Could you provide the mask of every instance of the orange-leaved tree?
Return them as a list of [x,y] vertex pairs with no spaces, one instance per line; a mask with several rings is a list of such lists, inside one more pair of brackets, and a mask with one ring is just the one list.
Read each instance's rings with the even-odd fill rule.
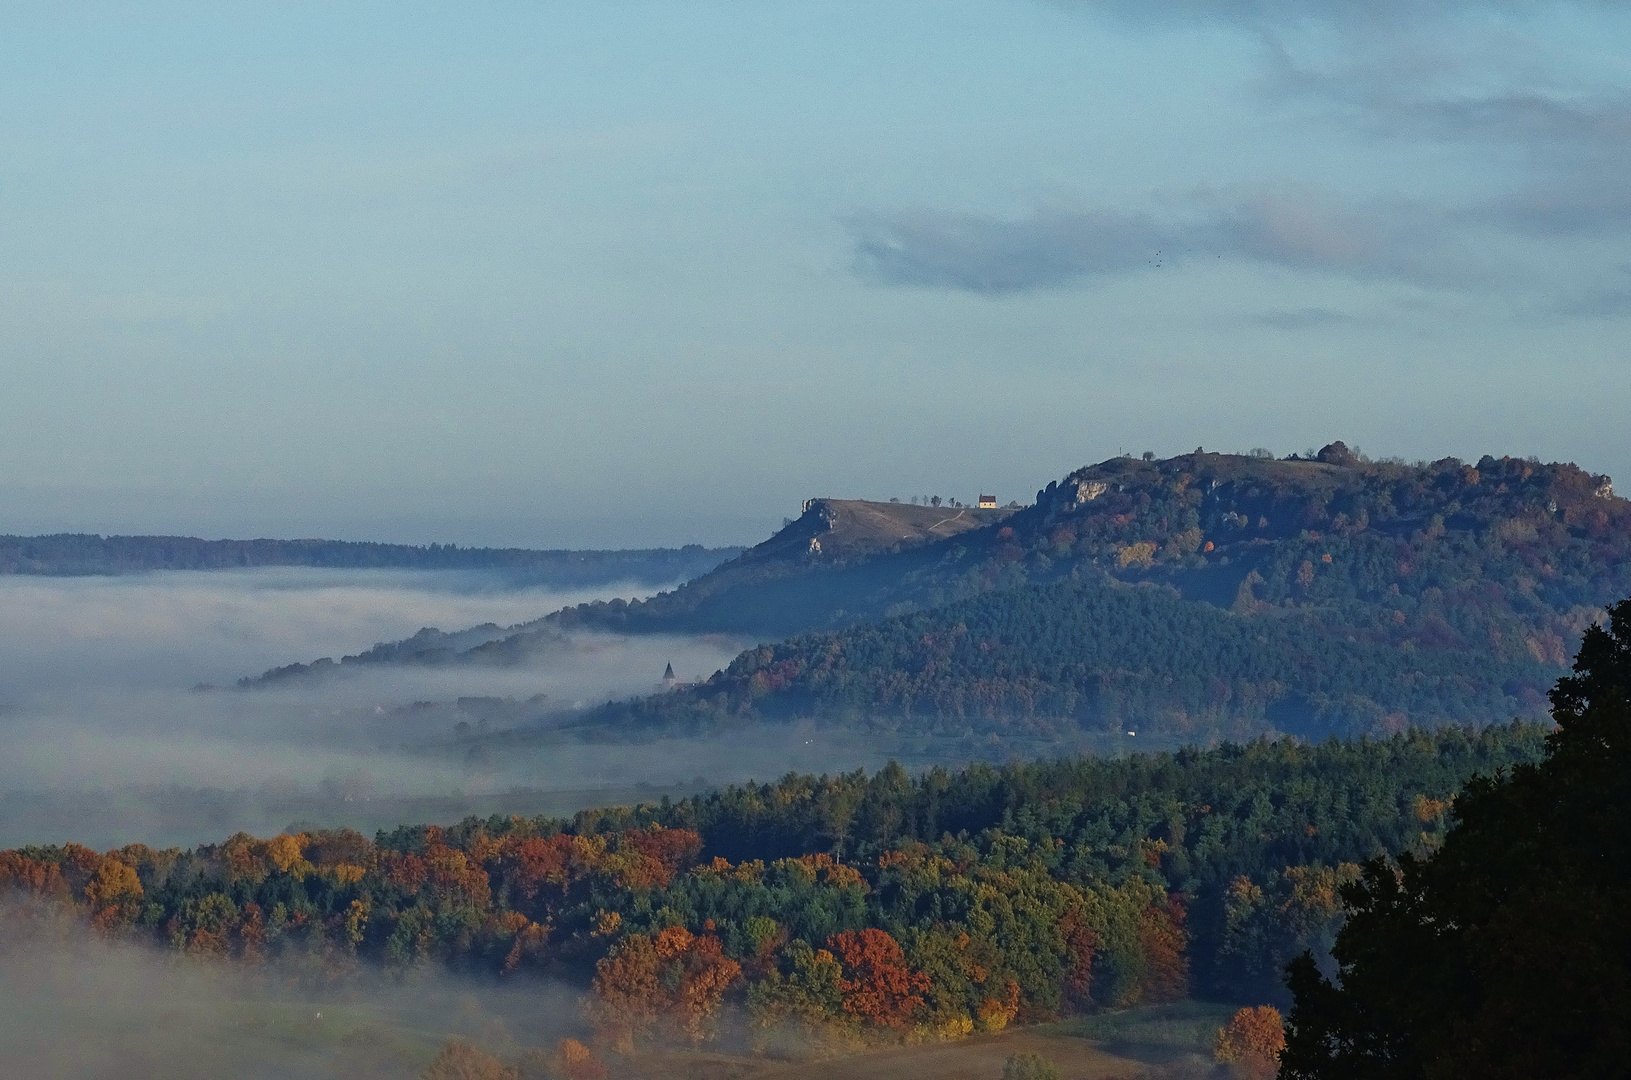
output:
[[696,935],[681,927],[668,927],[653,937],[642,934],[628,934],[598,965],[587,1010],[599,1033],[621,1052],[631,1052],[637,1039],[662,1030],[696,1044],[712,1036],[724,993],[740,974],[740,964],[724,955],[721,941],[713,935]]
[[873,1026],[903,1027],[910,1021],[914,1012],[924,1004],[924,994],[931,986],[931,978],[908,967],[901,946],[886,931],[869,928],[859,931],[845,931],[829,938],[828,946],[841,961],[844,975],[840,982],[844,1011]]
[[1146,1003],[1174,1001],[1184,998],[1189,993],[1188,937],[1185,927],[1186,910],[1181,897],[1175,893],[1168,896],[1164,903],[1151,904],[1142,915],[1138,935],[1145,959],[1145,968],[1140,997]]
[[1252,1076],[1266,1078],[1277,1072],[1279,1055],[1286,1045],[1282,1016],[1276,1008],[1266,1005],[1239,1009],[1227,1024],[1218,1030],[1213,1054],[1217,1061],[1232,1063]]
[[1094,954],[1099,944],[1098,934],[1086,921],[1080,907],[1074,907],[1066,910],[1058,925],[1065,949],[1066,968],[1062,982],[1063,997],[1068,1004],[1079,1010],[1086,1010],[1092,1004],[1092,967]]
[[139,913],[144,892],[135,868],[111,856],[103,856],[94,875],[84,888],[84,896],[91,909],[93,925],[106,931],[133,922]]
[[660,962],[668,965],[665,975],[672,971],[677,978],[670,1009],[673,1027],[695,1045],[713,1034],[717,1014],[725,991],[740,974],[740,964],[724,955],[721,940],[713,935],[693,935],[682,927],[670,927],[657,935],[654,946]]

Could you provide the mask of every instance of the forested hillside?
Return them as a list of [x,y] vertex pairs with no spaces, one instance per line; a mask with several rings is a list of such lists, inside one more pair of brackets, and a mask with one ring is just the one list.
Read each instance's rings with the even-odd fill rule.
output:
[[1395,732],[1407,724],[1484,723],[1545,714],[1544,693],[1606,604],[1631,591],[1631,504],[1614,495],[1608,479],[1573,466],[1510,458],[1408,464],[1365,460],[1336,442],[1308,460],[1202,453],[1158,461],[1118,458],[1082,469],[1038,492],[1035,505],[1012,511],[966,511],[818,500],[774,538],[681,587],[642,602],[611,601],[569,608],[510,635],[463,642],[445,636],[375,648],[365,659],[440,663],[507,662],[548,652],[574,627],[616,632],[731,631],[784,640],[748,651],[707,682],[650,699],[608,705],[570,719],[572,730],[616,737],[802,717],[939,734],[1136,730],[1185,737],[1245,737],[1269,730],[1311,735]]
[[[1605,605],[1631,589],[1631,512],[1605,480],[1574,467],[1511,459],[1409,465],[1362,461],[1337,444],[1312,461],[1197,454],[1160,462],[1118,459],[1074,473],[1006,520],[915,553],[939,557],[881,592],[907,611],[750,650],[704,684],[641,701],[611,704],[576,721],[583,730],[703,729],[757,720],[808,717],[941,733],[1135,730],[1228,738],[1272,729],[1306,735],[1388,733],[1411,723],[1486,722],[1545,713],[1544,693]],[[634,626],[640,605],[581,609],[625,611]],[[851,575],[875,571],[884,564],[872,559]]]
[[637,604],[588,604],[558,614],[552,623],[634,631],[728,630],[788,634],[933,607],[964,597],[1057,579],[1091,568],[1123,581],[1154,581],[1174,587],[1184,598],[1252,611],[1280,608],[1326,609],[1354,601],[1393,614],[1401,598],[1445,605],[1447,624],[1478,622],[1481,611],[1510,610],[1533,628],[1535,651],[1563,665],[1593,611],[1631,590],[1631,503],[1614,495],[1608,479],[1571,465],[1486,456],[1474,466],[1453,458],[1419,464],[1364,460],[1337,442],[1307,461],[1198,452],[1164,460],[1117,458],[1081,469],[1038,492],[1036,504],[946,539],[896,545],[809,545],[836,529],[827,502],[819,501],[780,535],[681,588]]
[[584,812],[569,820],[474,817],[450,828],[404,827],[368,839],[350,831],[310,832],[259,840],[243,835],[189,852],[132,846],[102,854],[73,845],[0,852],[0,888],[78,910],[100,933],[144,940],[178,951],[264,963],[281,957],[332,970],[362,961],[400,968],[430,963],[492,973],[548,972],[578,983],[605,1045],[625,1047],[659,1033],[700,1042],[715,1034],[724,1002],[737,1002],[751,1032],[830,1027],[883,1038],[953,1036],[1076,1011],[1176,999],[1196,991],[1247,1001],[1277,998],[1283,963],[1307,947],[1322,955],[1341,919],[1335,891],[1365,858],[1435,848],[1453,795],[1472,776],[1539,759],[1544,730],[1513,725],[1404,734],[1383,741],[1263,742],[1200,752],[932,771],[916,780],[897,768],[730,788],[673,803]]
[[740,553],[740,548],[706,548],[693,544],[682,548],[594,551],[473,548],[435,544],[424,546],[311,539],[206,540],[192,537],[56,534],[30,537],[0,535],[0,574],[103,575],[162,570],[208,570],[251,567],[292,566],[356,569],[389,568],[426,569],[501,569],[519,571],[538,583],[569,587],[625,581],[654,585],[671,583],[699,575]]
[[867,502],[858,500],[815,499],[807,502],[803,514],[767,540],[714,570],[673,590],[636,603],[591,603],[561,611],[548,620],[553,626],[630,632],[722,632],[779,636],[820,627],[842,626],[915,601],[936,603],[921,587],[939,578],[952,544],[985,534],[1011,516],[1015,510]]
[[608,704],[573,721],[578,730],[701,732],[756,721],[809,717],[888,730],[939,734],[990,733],[1056,737],[1078,730],[1237,738],[1272,729],[1308,737],[1396,732],[1408,724],[1476,723],[1544,713],[1543,691],[1559,670],[1527,647],[1521,620],[1503,620],[1503,643],[1453,632],[1423,645],[1423,627],[1443,618],[1443,608],[1415,611],[1401,621],[1356,605],[1340,623],[1310,611],[1238,612],[1186,601],[1165,587],[1124,585],[1089,574],[1058,583],[1005,590],[934,609],[752,649],[703,684],[644,699]]

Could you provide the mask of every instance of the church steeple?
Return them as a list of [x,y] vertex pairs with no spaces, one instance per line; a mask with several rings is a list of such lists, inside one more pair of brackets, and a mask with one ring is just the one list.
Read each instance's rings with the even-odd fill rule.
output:
[[665,688],[670,688],[674,686],[677,681],[674,670],[671,662],[666,665],[662,680],[662,683]]

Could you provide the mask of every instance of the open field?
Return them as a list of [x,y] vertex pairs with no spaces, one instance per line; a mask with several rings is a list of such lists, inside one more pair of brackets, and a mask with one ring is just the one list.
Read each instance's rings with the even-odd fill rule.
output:
[[873,1049],[792,1063],[753,1055],[678,1051],[651,1053],[614,1065],[614,1074],[633,1080],[828,1080],[836,1076],[898,1080],[998,1080],[1008,1057],[1025,1052],[1043,1055],[1058,1066],[1062,1080],[1111,1080],[1117,1078],[1211,1075],[1210,1046],[1214,1034],[1236,1007],[1196,1002],[1182,1002],[1170,1005],[1139,1008],[953,1041]]

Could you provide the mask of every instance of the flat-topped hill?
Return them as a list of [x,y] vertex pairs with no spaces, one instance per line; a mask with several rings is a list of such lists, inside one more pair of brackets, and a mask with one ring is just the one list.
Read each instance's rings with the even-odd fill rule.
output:
[[746,560],[797,558],[801,556],[830,560],[889,552],[947,538],[998,522],[1014,512],[1014,508],[984,509],[826,498],[807,500],[802,516],[745,554]]

